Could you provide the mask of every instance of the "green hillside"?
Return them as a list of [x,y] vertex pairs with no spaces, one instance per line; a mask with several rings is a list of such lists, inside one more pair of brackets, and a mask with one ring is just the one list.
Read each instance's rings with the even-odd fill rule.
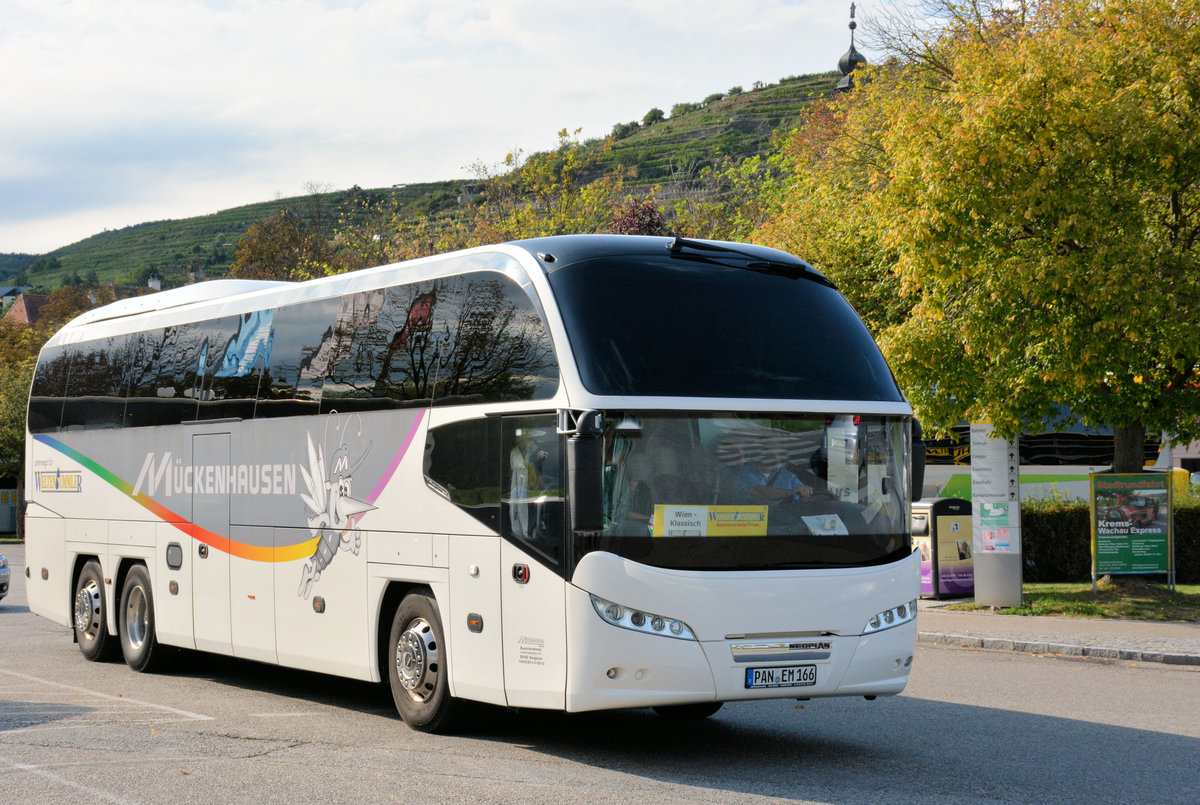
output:
[[694,109],[647,126],[640,126],[626,137],[618,139],[605,162],[609,165],[621,164],[638,168],[638,182],[655,183],[691,177],[701,166],[719,161],[723,157],[746,157],[765,152],[770,147],[775,131],[787,131],[797,125],[805,109],[813,102],[831,94],[840,74],[832,72],[787,78],[777,84],[738,93],[722,93],[719,99],[690,104]]
[[51,288],[61,285],[64,277],[72,275],[86,279],[93,273],[101,283],[143,284],[150,270],[156,272],[168,287],[183,284],[192,273],[209,279],[226,275],[234,258],[239,238],[253,223],[271,217],[288,206],[311,218],[319,218],[329,229],[335,225],[340,212],[351,208],[367,196],[393,194],[407,211],[415,215],[453,203],[460,182],[446,181],[367,191],[358,188],[316,195],[281,199],[242,206],[204,216],[144,223],[116,230],[109,230],[49,253],[28,268],[27,284]]
[[[25,271],[24,283],[52,290],[66,278],[95,279],[103,283],[144,284],[150,273],[158,273],[167,287],[184,284],[191,274],[211,278],[227,275],[241,235],[253,224],[290,207],[332,231],[340,214],[354,209],[369,197],[394,196],[406,215],[416,216],[452,208],[468,179],[364,190],[360,188],[261,202],[192,218],[157,221],[106,231],[44,255],[0,255],[0,285]],[[766,152],[776,132],[794,127],[808,104],[831,93],[839,76],[838,72],[784,78],[777,84],[717,93],[702,101],[682,103],[665,112],[669,117],[645,126],[639,120],[614,126],[614,147],[600,162],[605,171],[619,165],[636,168],[638,184],[669,184],[694,178],[699,169],[728,157],[738,158]],[[588,147],[599,148],[599,139],[588,143]]]

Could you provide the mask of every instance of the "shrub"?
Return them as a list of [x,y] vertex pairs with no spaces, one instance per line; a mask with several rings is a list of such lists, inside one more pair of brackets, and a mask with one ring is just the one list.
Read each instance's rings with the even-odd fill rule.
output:
[[[1022,552],[1024,559],[1024,582],[1087,582],[1091,580],[1091,532],[1089,507],[1086,501],[1058,499],[1022,501]],[[1190,496],[1175,501],[1174,520],[1176,583],[1200,583],[1200,499]]]

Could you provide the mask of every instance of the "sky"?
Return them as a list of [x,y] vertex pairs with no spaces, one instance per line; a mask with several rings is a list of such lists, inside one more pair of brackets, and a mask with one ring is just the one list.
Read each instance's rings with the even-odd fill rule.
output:
[[511,150],[534,152],[552,147],[560,129],[582,129],[581,138],[604,137],[615,123],[639,120],[653,107],[664,109],[740,86],[833,69],[849,45],[849,0],[300,0],[0,0],[0,197],[0,252],[46,253],[103,231],[155,220],[188,217],[306,192],[468,178],[473,164],[498,165]]

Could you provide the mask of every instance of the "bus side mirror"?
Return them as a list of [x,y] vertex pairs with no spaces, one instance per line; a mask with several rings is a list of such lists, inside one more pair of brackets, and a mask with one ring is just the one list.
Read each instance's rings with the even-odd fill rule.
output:
[[911,476],[912,480],[911,501],[921,501],[923,490],[926,466],[926,445],[923,439],[922,427],[915,417],[912,421],[912,443]]
[[604,528],[603,500],[603,438],[604,424],[603,415],[598,411],[587,411],[578,416],[574,432],[567,439],[568,496],[571,526],[574,532],[598,532]]

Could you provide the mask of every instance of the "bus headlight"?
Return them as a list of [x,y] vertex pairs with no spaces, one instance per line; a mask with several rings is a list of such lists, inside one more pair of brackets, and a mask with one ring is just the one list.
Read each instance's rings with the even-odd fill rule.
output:
[[669,617],[631,608],[591,595],[591,601],[596,612],[604,621],[612,625],[642,633],[695,641],[696,639],[690,628],[683,622]]
[[917,600],[912,601],[896,606],[890,609],[876,614],[870,618],[863,630],[863,634],[868,634],[892,628],[914,620],[917,613]]

